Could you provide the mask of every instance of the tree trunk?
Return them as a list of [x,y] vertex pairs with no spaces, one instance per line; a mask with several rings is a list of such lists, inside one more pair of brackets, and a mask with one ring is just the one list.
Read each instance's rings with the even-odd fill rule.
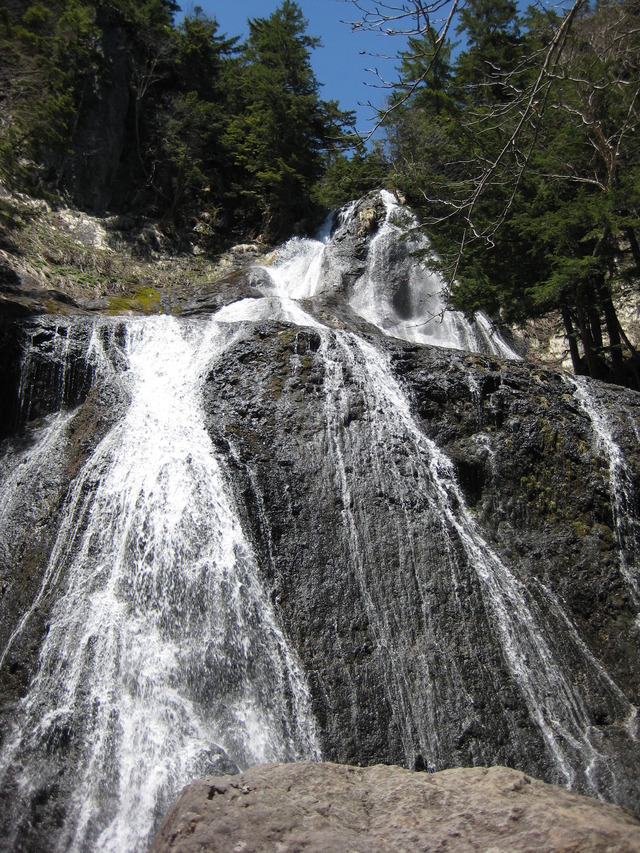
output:
[[596,347],[587,319],[586,313],[582,305],[577,305],[576,309],[578,329],[584,352],[589,375],[594,378],[604,378],[604,373],[602,361],[598,355]]
[[630,246],[633,259],[637,268],[640,269],[640,246],[633,227],[629,226],[626,230],[627,236]]
[[611,359],[614,374],[622,379],[623,366],[622,341],[620,335],[620,325],[615,308],[611,299],[610,294],[606,293],[601,296],[605,317],[606,327],[609,340]]
[[[589,330],[595,347],[599,352],[603,352],[604,346],[599,310],[591,304],[588,308],[587,311]],[[593,301],[595,302],[595,296]]]
[[582,375],[586,372],[584,369],[583,361],[580,356],[577,341],[577,337],[569,309],[563,305],[561,312],[566,334],[573,368],[576,375]]

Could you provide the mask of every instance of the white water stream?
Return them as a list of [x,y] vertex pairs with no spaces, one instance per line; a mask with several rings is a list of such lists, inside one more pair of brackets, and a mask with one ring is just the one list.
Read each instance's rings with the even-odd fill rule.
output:
[[[282,301],[283,310],[291,311],[291,300],[309,300],[316,296],[334,292],[344,295],[353,311],[387,335],[411,342],[462,350],[487,352],[504,358],[519,359],[518,355],[503,341],[486,316],[479,313],[471,323],[461,313],[447,309],[442,278],[426,268],[419,255],[427,249],[428,243],[424,236],[408,236],[417,224],[415,217],[399,205],[392,193],[382,190],[381,195],[385,210],[384,219],[370,242],[364,271],[347,292],[342,294],[342,265],[340,255],[341,240],[354,212],[353,204],[341,211],[332,232],[329,219],[315,239],[292,239],[277,254],[275,263],[264,268],[270,277],[275,291]],[[302,322],[300,316],[293,322]]]
[[[378,465],[380,483],[404,511],[407,532],[409,508],[402,508],[405,472],[391,468],[383,449],[398,441],[410,447],[415,492],[430,503],[446,552],[447,529],[455,531],[480,584],[484,601],[506,662],[543,737],[561,783],[572,787],[578,778],[595,794],[615,785],[607,756],[599,750],[600,736],[591,721],[592,716],[572,672],[549,632],[558,632],[589,673],[592,686],[607,703],[617,707],[617,715],[632,731],[636,712],[581,639],[550,591],[542,587],[545,613],[528,590],[482,536],[466,504],[448,457],[417,427],[406,398],[381,352],[356,335],[323,330],[321,351],[324,358],[328,445],[342,497],[344,534],[378,644],[389,651],[390,665],[385,690],[401,724],[408,764],[414,754],[413,731],[420,729],[427,766],[438,756],[437,698],[425,687],[434,681],[425,660],[422,675],[425,692],[419,697],[410,688],[394,643],[389,607],[367,580],[367,552],[354,507],[357,476],[353,469],[357,453],[348,445],[343,425],[349,418],[343,371],[360,386],[371,423],[360,444],[382,449],[371,464]],[[411,322],[402,320],[385,295],[389,246],[398,240],[400,228],[391,222],[398,208],[390,194],[384,194],[387,219],[373,240],[366,271],[357,284],[350,304],[360,315],[394,337],[453,348],[479,349],[477,330],[484,330],[484,347],[504,357],[518,357],[492,332],[485,318],[473,328],[463,317],[444,311],[437,286],[419,266],[412,264],[409,277],[413,316]],[[322,290],[322,258],[332,247],[326,234],[322,241],[296,241],[287,245],[268,272],[284,312],[293,298],[309,299]],[[447,676],[463,696],[464,687],[454,659]],[[440,314],[440,324],[415,323],[420,314]],[[299,324],[318,327],[318,323],[309,315],[296,317]],[[417,580],[426,612],[429,608],[429,592]],[[455,558],[450,554],[452,587],[457,585]]]
[[36,771],[42,746],[72,742],[78,754],[67,819],[56,850],[143,851],[156,821],[185,782],[217,767],[224,771],[263,762],[319,756],[304,678],[260,581],[256,561],[242,531],[229,485],[206,432],[199,398],[203,372],[212,365],[232,335],[213,320],[184,322],[163,317],[128,323],[124,355],[128,369],[124,376],[132,401],[124,417],[100,442],[73,487],[39,595],[13,634],[2,656],[20,639],[24,625],[48,588],[62,583],[64,590],[54,607],[37,674],[17,716],[14,735],[4,747],[0,761],[0,774],[12,765],[24,798],[41,783]]
[[[428,241],[423,235],[416,236],[417,219],[399,206],[394,196],[386,190],[381,192],[386,211],[385,220],[372,240],[366,272],[355,285],[349,305],[361,316],[390,336],[421,344],[473,351],[485,351],[505,358],[516,359],[520,357],[500,338],[485,315],[478,314],[472,324],[460,313],[447,309],[443,281],[437,273],[429,271],[415,254],[428,250]],[[396,248],[404,244],[404,250],[400,256]]]
[[[608,461],[609,472],[609,487],[615,530],[618,546],[620,567],[636,606],[640,609],[640,526],[636,517],[635,509],[636,497],[631,471],[621,449],[614,438],[605,404],[591,393],[589,383],[581,377],[568,377],[574,388],[576,396],[591,422],[593,429],[597,448],[603,451]],[[630,424],[637,429],[634,418]]]
[[[438,765],[438,692],[465,697],[464,677],[454,657],[448,664],[444,684],[427,658],[397,647],[395,620],[401,618],[371,581],[370,554],[358,513],[357,449],[344,426],[349,417],[344,372],[360,391],[368,422],[359,437],[384,492],[398,506],[391,517],[404,541],[400,559],[406,564],[426,563],[410,533],[411,499],[428,505],[434,553],[445,562],[454,599],[458,594],[460,553],[473,570],[505,664],[543,738],[559,780],[571,786],[578,774],[595,795],[612,782],[583,694],[548,630],[557,630],[588,673],[593,691],[616,710],[618,719],[632,721],[633,709],[583,644],[551,594],[544,590],[546,612],[481,534],[459,488],[451,462],[421,430],[383,352],[356,335],[331,331],[312,315],[312,301],[340,278],[323,279],[348,211],[333,236],[290,241],[265,270],[269,278],[263,297],[230,303],[208,319],[186,321],[168,317],[128,320],[122,347],[97,327],[88,356],[97,375],[108,373],[125,385],[131,403],[121,419],[100,441],[73,484],[41,588],[0,653],[0,668],[45,597],[58,590],[35,676],[0,754],[0,777],[10,773],[25,804],[38,788],[46,754],[67,753],[75,763],[64,826],[52,850],[142,852],[155,825],[183,784],[203,773],[271,761],[320,757],[307,683],[263,585],[254,553],[243,532],[227,472],[207,433],[201,395],[206,374],[252,324],[269,319],[317,329],[322,340],[327,459],[344,507],[341,531],[378,647],[386,654],[387,683],[382,686],[398,722],[408,763],[415,753],[415,731],[428,768]],[[444,309],[438,281],[411,259],[402,273],[401,291],[388,289],[391,247],[398,241],[397,204],[386,194],[386,218],[372,244],[365,270],[348,295],[351,310],[389,335],[420,343],[484,350],[507,357],[516,356],[480,316],[474,325]],[[54,417],[31,451],[3,472],[2,512],[10,513],[12,497],[64,434],[73,415]],[[427,627],[431,619],[432,595],[426,575],[415,569],[415,584]],[[394,442],[406,448],[407,470],[389,463],[383,449]],[[406,476],[416,497],[408,497]]]
[[[394,648],[390,606],[367,573],[366,561],[374,558],[366,549],[362,527],[358,524],[355,497],[358,487],[358,472],[353,465],[353,440],[363,447],[381,448],[370,460],[388,500],[399,506],[400,523],[406,540],[411,538],[407,486],[430,505],[439,564],[449,562],[451,588],[457,588],[459,569],[447,543],[454,531],[478,580],[486,608],[507,665],[522,694],[530,714],[540,730],[557,771],[557,782],[572,787],[580,777],[595,796],[616,783],[607,756],[599,750],[600,736],[591,721],[591,714],[565,655],[570,648],[572,659],[580,659],[589,676],[591,686],[631,729],[636,712],[579,637],[550,591],[543,589],[545,614],[530,592],[484,538],[467,507],[449,458],[418,428],[407,399],[381,352],[354,334],[324,335],[322,351],[325,361],[328,440],[343,495],[345,532],[368,613],[380,644],[387,647],[394,665],[385,688],[403,727],[407,762],[411,761],[415,747],[410,733],[419,729],[426,762],[434,765],[438,755],[438,704],[434,697],[406,690],[401,656]],[[348,417],[341,378],[344,369],[363,392],[368,418],[358,425],[358,438],[348,437],[342,426]],[[401,470],[383,450],[394,443],[402,445],[410,460],[410,472]],[[433,604],[426,579],[415,573],[427,624]],[[458,694],[464,696],[464,686],[454,658],[448,661],[446,678],[457,685]],[[405,541],[403,562],[411,561],[411,542]],[[563,636],[564,653],[556,646],[554,634]],[[428,665],[422,674],[423,685],[431,684]],[[411,668],[421,664],[411,661]]]

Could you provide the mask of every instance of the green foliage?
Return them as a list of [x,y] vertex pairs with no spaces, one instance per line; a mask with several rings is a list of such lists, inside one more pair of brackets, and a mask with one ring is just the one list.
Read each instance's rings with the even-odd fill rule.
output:
[[205,15],[197,6],[194,15],[185,17],[178,28],[174,32],[175,56],[175,70],[182,87],[196,92],[200,98],[212,101],[222,101],[226,99],[225,89],[227,85],[225,73],[229,58],[236,52],[237,38],[227,38],[218,33],[218,24],[216,20]]
[[[481,309],[504,321],[521,321],[554,310],[562,316],[575,371],[637,385],[637,354],[625,335],[613,305],[624,283],[639,283],[640,255],[637,236],[640,225],[640,11],[632,0],[608,0],[585,12],[566,32],[562,52],[547,53],[565,20],[533,9],[519,17],[515,3],[474,0],[463,7],[460,30],[466,33],[466,48],[452,63],[450,46],[438,50],[435,40],[413,41],[401,59],[401,82],[393,93],[387,129],[394,182],[421,211],[435,252],[434,264],[448,276],[452,305],[470,313]],[[546,55],[550,73],[540,76],[541,61]]]
[[512,73],[521,61],[521,46],[520,29],[517,14],[517,4],[511,0],[468,0],[461,9],[460,20],[456,32],[465,36],[467,47],[458,57],[456,65],[456,82],[464,89],[472,103],[483,104],[503,101],[509,97],[509,87],[506,83],[506,75]]
[[360,198],[368,192],[384,186],[387,178],[388,165],[380,145],[369,151],[357,150],[351,158],[341,153],[334,156],[329,161],[322,179],[316,187],[315,196],[319,203],[330,209],[338,208],[353,199]]
[[59,55],[59,61],[62,66],[79,70],[82,64],[90,60],[101,30],[95,25],[95,10],[92,6],[84,4],[75,0],[67,0],[64,11],[57,22],[54,46]]
[[335,103],[323,103],[319,97],[319,85],[311,67],[310,50],[319,44],[319,40],[306,35],[306,22],[298,5],[287,0],[269,17],[249,21],[249,39],[243,47],[236,82],[236,109],[227,129],[224,142],[231,153],[237,198],[243,203],[245,226],[259,229],[265,235],[280,235],[292,229],[296,223],[310,214],[313,188],[322,175],[325,165],[323,153],[335,143],[335,127],[352,118],[338,111]]
[[[57,170],[72,144],[72,134],[94,65],[100,31],[96,24],[96,11],[92,5],[74,0],[65,3],[31,4],[19,20],[10,20],[6,32],[0,31],[0,72],[6,85],[6,94],[2,107],[9,112],[0,140],[1,169],[5,180],[31,188],[45,173]],[[32,168],[25,168],[24,157],[32,161]]]
[[172,0],[41,0],[30,5],[20,14],[7,12],[0,25],[0,88],[0,173],[9,184],[32,191],[57,188],[74,195],[79,172],[90,176],[92,161],[99,171],[103,150],[95,143],[98,118],[120,110],[128,102],[128,113],[112,134],[121,140],[122,157],[112,191],[112,205],[123,210],[133,208],[189,226],[205,217],[211,233],[282,237],[313,212],[321,196],[315,189],[332,157],[349,144],[348,129],[354,119],[335,103],[322,101],[309,57],[318,40],[306,33],[306,22],[297,3],[285,0],[271,16],[249,21],[249,37],[244,45],[220,33],[217,22],[197,6],[175,26],[173,16],[178,7]]
[[22,18],[22,22],[27,32],[35,35],[39,33],[45,34],[50,30],[52,19],[52,11],[40,3],[36,3],[28,8]]

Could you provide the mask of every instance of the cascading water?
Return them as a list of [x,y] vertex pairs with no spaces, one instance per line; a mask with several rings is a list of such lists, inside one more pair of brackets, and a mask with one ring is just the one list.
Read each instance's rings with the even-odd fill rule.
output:
[[[413,257],[424,244],[397,238],[410,219],[385,192],[377,203],[378,228],[372,233],[370,212],[352,204],[314,240],[294,239],[250,275],[254,296],[230,301],[209,318],[31,322],[16,420],[35,420],[20,439],[8,441],[0,472],[0,555],[5,565],[36,565],[26,532],[15,538],[24,509],[46,487],[49,510],[27,512],[26,525],[40,531],[55,516],[57,526],[36,580],[25,581],[24,606],[1,636],[0,675],[9,682],[25,647],[34,647],[31,678],[9,708],[0,751],[4,849],[139,851],[180,787],[198,774],[231,771],[259,762],[320,757],[320,748],[354,756],[372,729],[382,732],[365,757],[435,770],[461,763],[509,762],[596,795],[632,802],[630,776],[619,770],[619,755],[636,742],[635,708],[598,660],[544,577],[527,578],[487,535],[467,502],[452,461],[426,432],[387,355],[396,346],[412,352],[427,344],[517,358],[480,315],[473,324],[444,308],[440,284]],[[100,387],[116,388],[117,403],[91,440],[82,437],[82,399]],[[621,458],[583,389],[581,398],[608,453],[613,491],[626,495]],[[637,562],[622,517],[632,514],[631,499],[615,507],[626,575],[633,588]],[[276,339],[291,350],[286,373],[274,374],[260,343]],[[484,419],[481,381],[469,373],[465,381],[480,429]],[[473,436],[495,473],[500,462],[487,429]],[[295,632],[302,611],[321,638],[317,644]],[[236,400],[246,376],[259,367],[265,379]],[[347,699],[328,694],[344,673]],[[274,452],[280,433],[291,438],[280,458]],[[304,456],[300,482],[285,479]],[[320,413],[307,438],[299,426]],[[340,597],[354,619],[341,623]],[[299,536],[287,551],[287,525]],[[281,590],[292,577],[289,598]]]
[[[460,583],[461,557],[452,546],[452,538],[457,538],[470,568],[476,575],[490,622],[506,662],[543,737],[560,783],[572,786],[580,779],[581,785],[596,795],[612,788],[615,774],[606,755],[599,751],[599,736],[571,668],[578,659],[604,703],[616,708],[616,716],[633,726],[635,710],[582,642],[548,589],[540,589],[541,602],[522,584],[484,539],[465,503],[450,461],[423,433],[414,420],[406,398],[380,351],[353,334],[338,333],[324,336],[322,350],[327,367],[326,394],[328,442],[344,503],[345,538],[379,643],[389,650],[390,671],[385,686],[402,724],[406,763],[413,758],[416,736],[428,767],[439,769],[441,752],[438,742],[438,706],[447,692],[469,702],[455,656],[448,658],[448,669],[435,683],[427,661],[410,660],[410,669],[423,666],[420,677],[424,690],[408,689],[407,659],[395,646],[393,620],[399,617],[386,590],[369,574],[376,558],[368,545],[362,486],[357,469],[344,463],[346,459],[366,460],[387,499],[398,507],[393,519],[406,533],[400,563],[411,565],[425,621],[436,645],[442,646],[431,612],[428,571],[447,572],[446,582],[455,590]],[[361,390],[369,420],[349,439],[340,427],[348,417],[342,376],[345,369]],[[416,499],[428,503],[429,537],[438,557],[420,555],[413,535]],[[390,463],[384,449],[401,442],[409,458],[403,470]],[[555,643],[562,636],[563,648]]]
[[[183,784],[196,775],[216,769],[227,771],[260,762],[318,756],[306,684],[261,584],[255,558],[238,521],[231,490],[203,425],[198,395],[202,373],[222,353],[227,335],[215,321],[182,323],[172,318],[128,322],[123,356],[128,369],[122,378],[132,399],[125,416],[100,442],[73,486],[40,591],[8,641],[1,659],[19,642],[27,620],[53,586],[62,590],[52,610],[38,670],[2,749],[0,772],[14,799],[27,804],[61,773],[68,775],[63,828],[51,850],[143,850],[153,826]],[[9,848],[26,841],[4,836]],[[64,750],[72,752],[72,766],[62,770],[69,759]],[[103,345],[96,333],[93,349]],[[46,441],[55,440],[50,429]]]
[[[443,294],[443,282],[437,274],[429,271],[415,258],[416,254],[429,248],[425,236],[406,236],[418,226],[415,217],[406,210],[400,207],[391,193],[383,191],[381,196],[385,206],[385,219],[372,241],[367,268],[363,276],[355,284],[349,304],[357,313],[389,335],[412,342],[473,351],[484,351],[507,358],[519,358],[492,328],[487,318],[480,313],[472,324],[461,314],[448,309]],[[401,254],[397,247],[403,244]]]
[[[478,314],[473,322],[469,322],[462,314],[448,309],[443,294],[443,283],[438,275],[427,270],[418,257],[429,247],[425,236],[407,237],[407,229],[416,229],[417,221],[409,211],[399,206],[394,196],[384,189],[380,194],[384,207],[384,217],[370,242],[365,267],[343,296],[356,314],[388,335],[404,340],[421,344],[488,353],[515,359],[520,358],[502,339],[484,315]],[[353,204],[339,212],[333,231],[328,219],[315,240],[295,239],[286,244],[278,254],[275,266],[266,268],[276,292],[285,303],[344,290],[344,260],[340,254],[340,246],[346,229],[352,224]]]
[[[341,494],[346,557],[354,571],[378,646],[387,650],[385,688],[399,724],[405,748],[405,763],[410,765],[418,747],[428,768],[442,767],[442,750],[438,742],[438,700],[447,693],[460,701],[470,700],[454,656],[448,658],[446,671],[431,672],[428,660],[412,658],[407,667],[406,652],[398,647],[395,637],[401,613],[394,613],[393,602],[403,599],[370,576],[379,556],[372,551],[367,526],[368,486],[359,482],[358,470],[363,465],[378,478],[380,493],[400,508],[390,515],[390,524],[405,532],[399,564],[411,565],[428,629],[436,646],[442,643],[430,614],[429,583],[423,575],[431,560],[443,570],[454,593],[459,584],[460,554],[475,573],[487,613],[506,663],[543,738],[557,781],[599,794],[616,788],[615,773],[608,755],[600,749],[601,737],[589,708],[595,702],[613,709],[613,713],[635,738],[635,709],[593,656],[553,594],[541,583],[534,592],[524,585],[485,540],[469,512],[449,460],[414,422],[408,403],[379,350],[355,335],[321,329],[320,352],[324,358],[328,470]],[[412,322],[402,319],[400,307],[388,298],[390,272],[390,247],[398,242],[399,226],[392,224],[399,208],[390,194],[384,192],[385,220],[372,242],[365,271],[357,281],[349,302],[359,315],[392,336],[419,343],[438,343],[449,348],[479,349],[478,330],[488,351],[512,358],[517,356],[494,334],[485,318],[479,318],[475,326],[443,308],[437,284],[410,258],[414,247],[408,247],[406,279]],[[291,299],[311,300],[337,281],[322,278],[323,269],[331,269],[332,238],[325,232],[321,241],[297,240],[287,245],[267,271],[280,306],[279,318],[292,320]],[[348,441],[344,424],[350,421],[350,401],[345,389],[345,372],[358,387],[370,422]],[[411,537],[417,501],[428,504],[427,520],[435,556],[425,558]],[[406,452],[411,460],[403,471],[389,464],[388,449],[399,442],[412,449]],[[437,331],[417,331],[427,311],[441,316]],[[578,687],[572,667],[580,668],[591,685],[588,701]],[[317,320],[297,308],[295,322],[318,328]],[[407,491],[408,468],[411,485]]]
[[[609,480],[613,517],[619,548],[620,567],[639,610],[638,620],[640,620],[640,576],[637,571],[640,566],[640,525],[635,513],[636,499],[634,484],[630,469],[619,446],[613,436],[605,406],[590,392],[588,383],[584,379],[571,377],[570,382],[574,385],[576,396],[592,424],[598,448],[604,451],[609,465]],[[630,419],[633,428],[638,429],[634,418]]]

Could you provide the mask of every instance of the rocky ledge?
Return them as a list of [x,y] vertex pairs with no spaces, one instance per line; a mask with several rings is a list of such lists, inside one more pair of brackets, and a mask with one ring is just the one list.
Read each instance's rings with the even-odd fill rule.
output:
[[118,315],[167,313],[184,314],[215,310],[228,301],[255,295],[246,277],[237,275],[263,260],[269,247],[257,242],[234,245],[215,245],[200,231],[178,233],[155,222],[132,216],[95,216],[59,205],[54,208],[44,201],[6,192],[0,181],[0,321],[44,315]]
[[310,762],[256,766],[239,775],[206,778],[187,785],[169,811],[150,848],[150,853],[179,853],[227,851],[292,853],[296,851],[371,853],[394,851],[510,851],[535,851],[546,853],[561,851],[640,851],[640,823],[620,808],[557,788],[505,767],[451,769],[431,774],[414,772],[391,766],[358,767]]

